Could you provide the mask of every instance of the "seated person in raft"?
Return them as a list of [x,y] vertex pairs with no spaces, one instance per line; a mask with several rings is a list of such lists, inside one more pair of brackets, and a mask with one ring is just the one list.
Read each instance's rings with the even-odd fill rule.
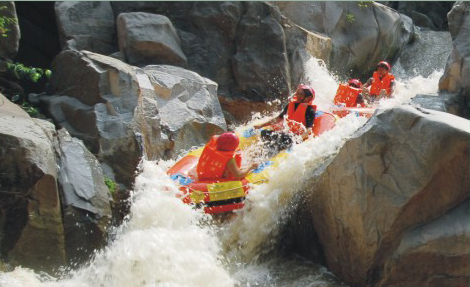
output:
[[362,83],[357,79],[350,79],[347,84],[340,84],[337,90],[334,100],[334,105],[344,105],[347,107],[365,107],[364,100],[362,93]]
[[[288,148],[294,143],[291,134],[299,137],[303,140],[307,139],[311,134],[315,118],[316,106],[312,104],[315,97],[315,92],[310,86],[301,84],[290,101],[285,107],[283,111],[276,117],[262,124],[256,125],[254,127],[255,129],[259,129],[263,127],[270,126],[269,129],[261,130],[261,137],[267,144],[268,148],[278,151]],[[284,132],[284,123],[287,123],[288,133]]]
[[243,179],[251,171],[257,168],[257,164],[253,163],[248,168],[240,169],[241,165],[241,154],[237,150],[239,144],[239,140],[238,136],[231,132],[227,132],[217,136],[213,136],[211,139],[206,145],[199,159],[197,167],[198,180],[210,180],[228,178],[238,180]]
[[[364,85],[362,90],[365,97],[371,102],[376,101],[384,97],[391,98],[393,94],[394,90],[395,80],[394,76],[390,73],[391,67],[389,63],[385,61],[382,61],[377,64],[377,70],[373,74],[373,75]],[[370,86],[370,90],[366,89]]]

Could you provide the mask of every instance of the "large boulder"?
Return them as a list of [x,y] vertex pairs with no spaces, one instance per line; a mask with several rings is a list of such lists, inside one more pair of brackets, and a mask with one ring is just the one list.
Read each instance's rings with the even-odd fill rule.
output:
[[468,273],[469,267],[469,241],[470,227],[468,213],[470,206],[468,200],[454,208],[434,221],[405,232],[398,246],[391,256],[386,260],[381,281],[377,286],[396,286],[405,287],[426,286],[441,287],[439,286],[454,287],[468,286],[470,278]]
[[0,36],[2,40],[0,42],[0,58],[13,59],[17,53],[19,48],[19,42],[21,37],[19,25],[16,11],[14,2],[10,1],[5,1],[0,3],[1,7],[0,12],[1,17],[4,17],[4,25],[3,29],[0,29]]
[[469,20],[469,3],[460,1],[455,3],[452,9],[448,14],[449,28],[452,38],[452,51],[447,61],[444,73],[439,82],[439,89],[455,93],[459,93],[465,96],[467,100],[467,107],[470,113],[470,54],[469,29],[470,25]]
[[154,89],[154,99],[157,104],[161,127],[165,132],[166,136],[171,139],[173,144],[172,149],[167,151],[167,156],[174,157],[178,156],[182,151],[186,151],[192,147],[200,145],[206,142],[212,135],[220,133],[227,129],[225,119],[219,102],[217,96],[217,84],[209,79],[202,77],[194,72],[177,67],[166,65],[150,65],[143,69]]
[[425,31],[417,30],[415,40],[402,51],[399,58],[392,68],[392,72],[396,78],[403,79],[420,76],[425,78],[428,77],[436,71],[444,70],[446,62],[452,49],[452,42],[450,33],[446,31],[433,31],[429,30]]
[[[218,83],[219,87],[218,93],[224,103],[234,101],[240,110],[240,105],[249,105],[251,101],[256,101],[259,105],[264,107],[264,102],[279,98],[286,98],[291,91],[291,86],[298,84],[303,67],[297,60],[294,65],[289,59],[294,59],[299,48],[287,41],[295,37],[286,36],[284,29],[283,20],[278,10],[267,2],[126,2],[112,2],[115,14],[133,12],[157,13],[168,17],[177,30],[181,43],[182,49],[188,60],[188,68]],[[306,46],[308,36],[304,32],[301,46]],[[315,43],[312,37],[307,44]],[[293,48],[293,51],[288,51],[286,47]],[[292,78],[291,74],[296,74],[296,79]]]
[[[133,184],[134,173],[142,153],[132,125],[135,109],[139,102],[140,91],[138,78],[132,67],[116,59],[85,51],[81,52],[69,50],[60,53],[54,60],[52,67],[53,73],[50,82],[51,86],[48,95],[41,96],[39,102],[53,119],[61,126],[66,128],[71,135],[84,141],[86,147],[102,161],[113,168],[117,181],[129,187]],[[155,138],[159,139],[159,124],[154,129],[156,133]],[[158,121],[158,113],[155,117]]]
[[436,95],[432,95],[418,94],[411,100],[413,105],[420,107],[444,112],[456,115],[462,117],[466,117],[467,113],[465,106],[465,99],[462,95],[453,93],[443,92]]
[[128,63],[132,65],[143,66],[151,64],[169,64],[177,66],[187,66],[187,60],[181,48],[180,40],[175,29],[169,19],[165,16],[140,12],[133,13],[123,13],[119,15],[116,21],[119,49],[125,56]]
[[59,193],[57,183],[58,173],[53,143],[55,134],[54,126],[50,123],[43,120],[33,119],[18,106],[13,104],[0,94],[0,198],[0,205],[1,209],[0,218],[1,225],[0,238],[1,255],[6,256],[12,264],[19,264],[26,267],[49,271],[53,268],[65,264],[66,259],[63,224]]
[[[180,149],[187,150],[193,146],[205,143],[213,133],[219,133],[227,128],[216,95],[217,85],[213,82],[185,69],[169,66],[149,66],[143,69],[128,65],[117,59],[85,51],[64,51],[56,57],[53,63],[53,73],[49,95],[39,95],[37,100],[57,123],[67,129],[71,135],[82,140],[92,153],[97,155],[98,159],[112,168],[117,182],[122,183],[128,187],[132,186],[137,165],[143,155],[150,160],[163,158],[167,159],[178,155]],[[174,116],[180,112],[182,117]]]
[[288,2],[282,1],[272,3],[280,8],[281,13],[298,25],[310,31],[314,31],[330,37],[332,42],[332,50],[328,63],[330,68],[336,71],[341,75],[367,78],[377,63],[382,60],[393,61],[398,57],[402,48],[413,39],[414,28],[410,19],[383,5],[373,2],[358,3],[354,2]]
[[413,22],[418,26],[440,31],[445,30],[448,28],[447,14],[452,7],[453,2],[449,1],[434,1],[430,2],[414,1],[396,1],[392,7],[397,10],[401,13],[407,15],[412,18]]
[[88,1],[61,1],[55,3],[55,11],[57,19],[57,24],[59,32],[60,42],[62,49],[86,50],[107,55],[117,51],[115,20],[112,8],[109,1],[102,1],[98,2]]
[[101,248],[105,245],[107,236],[107,229],[111,222],[112,217],[110,205],[110,195],[108,187],[105,184],[105,178],[99,162],[87,149],[81,140],[72,137],[64,128],[58,131],[58,143],[56,147],[60,165],[58,180],[61,193],[67,259],[76,262],[88,259],[93,254],[94,250]]
[[299,232],[303,228],[293,228],[298,233],[292,236],[302,248],[304,254],[311,254],[309,242],[315,243],[315,236],[321,244],[328,268],[348,284],[356,286],[457,286],[464,281],[468,283],[469,221],[464,215],[467,204],[461,205],[469,199],[470,177],[469,160],[470,122],[463,118],[441,112],[403,106],[380,112],[346,142],[334,159],[311,173],[318,175],[305,194],[305,199],[300,206],[302,215],[299,226],[314,226],[316,236],[311,232]]

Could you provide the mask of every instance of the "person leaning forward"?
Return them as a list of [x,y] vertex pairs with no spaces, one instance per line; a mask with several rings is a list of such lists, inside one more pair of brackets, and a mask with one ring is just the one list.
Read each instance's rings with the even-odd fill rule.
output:
[[308,138],[312,132],[315,118],[316,106],[312,104],[315,97],[315,92],[310,86],[301,84],[297,89],[294,95],[290,101],[285,107],[283,111],[276,117],[264,123],[253,126],[255,129],[259,129],[263,127],[270,126],[270,129],[261,130],[261,138],[265,141],[273,143],[272,147],[280,150],[285,149],[291,146],[293,142],[292,137],[283,131],[284,125],[286,122],[289,132],[301,137],[303,141]]
[[197,166],[197,175],[199,180],[212,180],[225,178],[232,179],[243,179],[251,171],[257,168],[257,164],[253,163],[249,167],[241,169],[241,160],[242,162],[241,154],[237,150],[239,143],[239,137],[235,134],[230,132],[226,132],[218,136],[212,136],[210,140],[206,145],[199,159]]

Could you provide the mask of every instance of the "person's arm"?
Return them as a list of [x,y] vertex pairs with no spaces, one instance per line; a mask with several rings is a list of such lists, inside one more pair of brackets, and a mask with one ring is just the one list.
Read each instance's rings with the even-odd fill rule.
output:
[[363,85],[363,88],[367,88],[368,87],[372,84],[373,78],[371,78],[373,77],[369,78],[367,82]]
[[227,164],[227,167],[226,167],[229,173],[236,179],[241,179],[245,177],[250,171],[257,168],[258,166],[258,164],[253,163],[247,168],[243,169],[239,169],[234,158],[231,158]]
[[391,81],[390,86],[390,96],[392,96],[394,92],[395,82],[396,81]]
[[309,106],[306,111],[306,116],[305,114],[306,122],[306,130],[301,136],[303,140],[307,139],[311,133],[314,124],[315,116],[315,111],[313,107]]
[[267,126],[276,124],[283,120],[282,118],[277,117],[275,118],[274,118],[262,124],[256,125],[254,125],[254,128],[257,129]]
[[363,85],[362,89],[362,93],[365,98],[369,100],[370,100],[369,97],[370,92],[369,91],[368,87],[371,86],[372,82],[373,82],[373,78],[372,77]]
[[286,107],[284,109],[277,117],[270,120],[262,124],[254,125],[255,130],[256,129],[259,129],[266,126],[273,125],[274,125],[282,121],[284,116],[287,112],[288,105],[286,105]]

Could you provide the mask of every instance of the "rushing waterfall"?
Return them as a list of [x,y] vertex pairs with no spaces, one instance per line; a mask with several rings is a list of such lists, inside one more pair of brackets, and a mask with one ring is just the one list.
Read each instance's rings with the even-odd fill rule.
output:
[[[132,204],[128,220],[117,230],[115,238],[105,249],[98,251],[89,262],[77,270],[65,272],[61,278],[54,278],[20,267],[11,272],[0,272],[0,286],[17,287],[44,286],[86,287],[157,286],[347,286],[340,282],[325,268],[299,258],[289,259],[278,258],[272,250],[279,239],[277,235],[286,217],[292,209],[295,195],[311,175],[307,170],[315,169],[327,157],[335,154],[353,133],[366,122],[366,118],[350,115],[337,121],[336,127],[318,137],[293,146],[292,150],[277,169],[272,170],[269,182],[255,187],[250,191],[245,208],[237,212],[237,216],[228,222],[215,224],[209,216],[184,204],[176,196],[178,189],[164,172],[174,161],[142,162],[131,200]],[[433,62],[437,70],[422,70],[422,60],[417,59],[415,63],[407,63],[417,74],[405,74],[409,69],[404,67],[404,61],[397,65],[397,90],[394,98],[381,101],[380,109],[408,103],[417,94],[437,95],[437,86],[446,58],[444,54],[439,63]],[[331,107],[338,84],[337,78],[329,73],[325,65],[313,57],[306,64],[305,81],[312,86],[316,92],[315,102],[320,110],[327,110]],[[254,115],[252,121],[245,126],[235,127],[239,131],[260,121],[259,115]],[[438,41],[442,34],[433,34],[433,41]],[[421,32],[420,37],[424,39],[431,34]],[[418,54],[429,53],[420,49]]]

